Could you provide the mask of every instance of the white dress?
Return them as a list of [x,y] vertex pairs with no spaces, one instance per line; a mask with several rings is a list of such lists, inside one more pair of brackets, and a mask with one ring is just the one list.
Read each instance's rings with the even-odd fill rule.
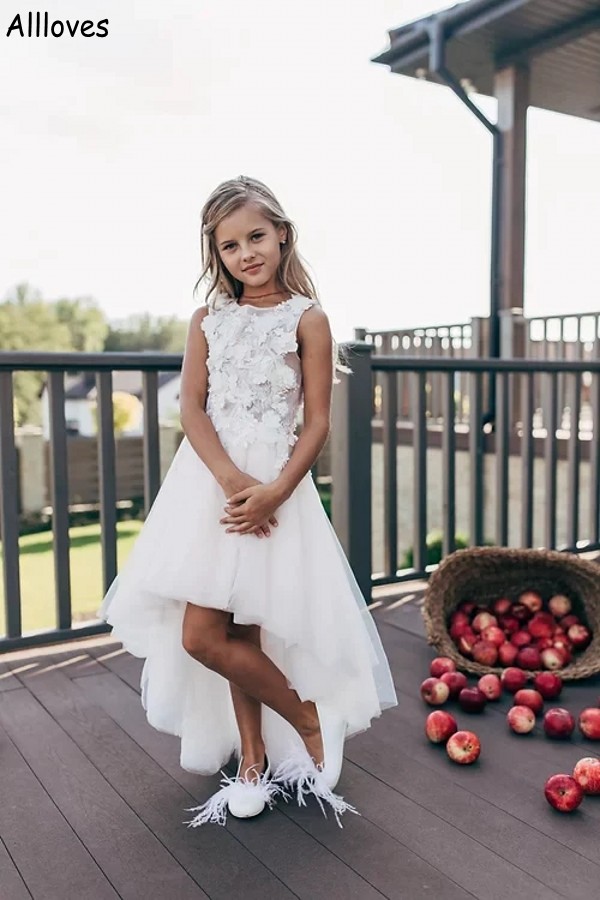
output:
[[[261,647],[280,669],[302,700],[322,701],[337,708],[346,720],[346,738],[365,730],[384,709],[398,704],[389,667],[377,630],[343,550],[325,512],[310,471],[275,512],[279,524],[267,538],[229,533],[219,521],[225,514],[226,496],[215,478],[184,437],[175,456],[130,555],[105,596],[97,615],[113,626],[113,635],[132,655],[145,658],[141,679],[142,703],[151,726],[181,737],[181,767],[205,775],[216,773],[241,747],[228,680],[191,657],[182,647],[182,620],[187,602],[231,612],[236,623],[261,625]],[[299,294],[273,308],[257,308],[221,296],[201,323],[209,348],[207,366],[209,378],[206,410],[227,453],[238,468],[265,483],[274,480],[284,466],[297,439],[293,429],[302,399],[301,366],[297,351],[297,327],[301,314],[316,302]],[[304,746],[294,728],[276,712],[262,705],[263,738],[274,767],[285,758],[291,746]]]

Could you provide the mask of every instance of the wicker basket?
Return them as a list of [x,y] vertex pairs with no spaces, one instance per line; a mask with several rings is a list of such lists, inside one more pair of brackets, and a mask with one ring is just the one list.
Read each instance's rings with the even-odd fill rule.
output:
[[[450,613],[463,601],[468,600],[484,604],[504,596],[514,601],[525,589],[538,591],[546,602],[555,593],[565,594],[572,601],[573,611],[592,631],[592,640],[585,650],[575,656],[569,665],[557,671],[565,681],[584,678],[600,672],[600,566],[596,563],[581,559],[575,554],[560,551],[519,549],[496,547],[476,547],[451,553],[431,575],[425,594],[423,612],[428,642],[436,647],[441,654],[454,660],[458,668],[481,675],[490,672],[501,674],[504,668],[486,666],[462,656],[446,629]],[[533,678],[536,672],[530,670],[528,677]]]

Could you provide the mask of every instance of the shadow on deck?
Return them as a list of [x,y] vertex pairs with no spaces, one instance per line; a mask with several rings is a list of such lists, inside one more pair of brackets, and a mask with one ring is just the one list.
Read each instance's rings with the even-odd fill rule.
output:
[[[427,711],[418,693],[433,654],[423,637],[418,594],[381,600],[373,611],[394,673],[400,704],[346,743],[346,761],[338,789],[363,815],[345,815],[341,830],[332,815],[325,819],[315,802],[303,809],[282,802],[256,819],[241,821],[229,816],[227,826],[185,827],[185,808],[201,803],[218,787],[219,775],[204,779],[179,768],[179,739],[157,732],[147,724],[138,693],[142,661],[127,655],[109,636],[0,656],[0,895],[3,900],[102,900],[120,897],[129,900],[199,900],[282,900],[295,897],[310,900],[457,898],[550,900],[555,897],[595,899],[600,881],[600,798],[587,798],[575,815],[559,815],[548,806],[542,792],[545,778],[556,771],[570,771],[578,758],[598,753],[598,745],[584,739],[552,743],[539,732],[522,738],[509,733],[504,719],[508,698],[476,717],[458,711],[459,726],[476,730],[482,740],[482,756],[476,765],[462,768],[448,761],[444,749],[428,743],[422,730]],[[559,702],[574,711],[599,702],[600,678],[566,687]]]

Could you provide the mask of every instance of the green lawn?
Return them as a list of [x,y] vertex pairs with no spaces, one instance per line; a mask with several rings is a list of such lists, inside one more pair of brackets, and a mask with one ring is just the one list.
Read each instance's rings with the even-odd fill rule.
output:
[[[21,536],[20,541],[20,570],[22,601],[22,633],[56,628],[54,578],[54,565],[52,549],[52,531]],[[78,622],[94,618],[103,596],[101,569],[100,524],[94,524],[70,528],[71,549],[70,563],[73,621]],[[143,523],[136,520],[118,522],[118,566],[122,566],[132,548]],[[0,634],[5,633],[3,583],[0,577]],[[0,551],[0,575],[2,571],[2,557]]]

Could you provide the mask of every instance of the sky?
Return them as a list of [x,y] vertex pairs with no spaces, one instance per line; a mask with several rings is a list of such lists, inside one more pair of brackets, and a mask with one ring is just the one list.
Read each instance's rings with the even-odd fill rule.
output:
[[[311,0],[289,5],[276,0],[69,0],[50,0],[41,6],[55,19],[109,19],[107,38],[6,38],[7,27],[18,12],[26,15],[32,4],[0,0],[0,302],[24,280],[49,300],[61,297],[93,297],[113,322],[141,312],[187,318],[204,297],[191,293],[200,273],[200,207],[219,182],[244,173],[268,183],[299,230],[299,250],[308,264],[337,341],[352,340],[355,327],[394,328],[462,322],[487,313],[489,302],[491,140],[486,130],[448,89],[396,75],[369,60],[388,46],[388,30],[449,4],[424,0],[349,0],[344,4]],[[600,124],[530,109],[529,128],[526,313],[532,315],[599,310],[596,215],[600,184]],[[495,101],[475,98],[487,114],[495,119]]]

